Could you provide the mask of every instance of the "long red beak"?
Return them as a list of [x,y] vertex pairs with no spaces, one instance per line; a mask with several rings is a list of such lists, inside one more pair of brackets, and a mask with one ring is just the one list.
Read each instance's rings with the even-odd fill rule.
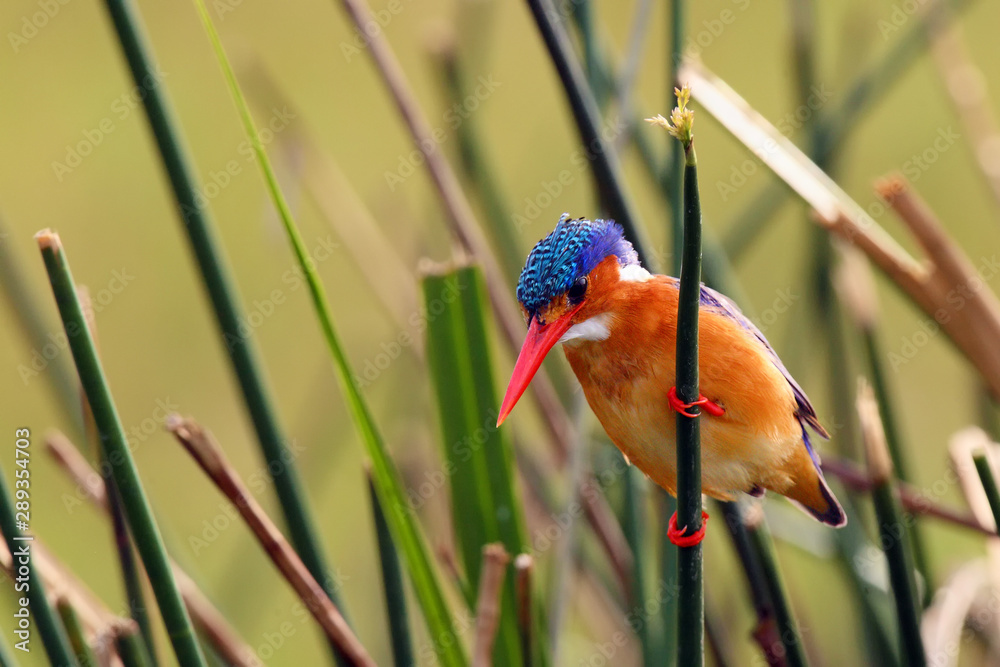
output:
[[581,303],[554,322],[541,326],[537,318],[532,318],[528,332],[519,354],[498,415],[497,428],[502,424],[524,392],[547,354],[570,327],[572,317],[584,305]]

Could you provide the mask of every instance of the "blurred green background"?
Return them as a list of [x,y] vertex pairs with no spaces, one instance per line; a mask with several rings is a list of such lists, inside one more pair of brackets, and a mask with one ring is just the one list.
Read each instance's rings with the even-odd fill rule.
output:
[[[62,333],[32,234],[45,226],[60,231],[75,277],[95,294],[103,362],[127,430],[136,429],[134,456],[171,548],[254,648],[276,643],[283,623],[292,622],[267,664],[314,664],[326,659],[313,621],[292,615],[293,595],[242,525],[223,519],[222,498],[156,421],[163,405],[197,419],[214,433],[246,480],[263,479],[258,450],[185,240],[148,126],[102,3],[70,0],[33,33],[24,26],[45,2],[11,0],[0,5],[5,44],[0,50],[0,210],[4,223],[4,261],[17,260],[28,291],[53,334]],[[336,2],[262,3],[221,0],[208,7],[252,100],[266,98],[260,72],[281,88],[288,110],[268,149],[280,171],[308,246],[333,249],[318,263],[352,363],[359,374],[383,352],[396,358],[364,389],[398,463],[415,486],[438,464],[438,427],[418,335],[413,346],[392,347],[401,332],[366,277],[404,270],[416,285],[419,260],[446,261],[452,253],[440,206],[422,166],[400,183],[388,182],[414,148],[365,50],[351,52],[354,31]],[[290,276],[295,263],[268,199],[214,57],[191,3],[138,2],[199,176],[206,192],[247,312],[261,315],[253,329],[287,434],[302,448],[298,461],[353,625],[380,664],[390,661],[361,452],[324,349],[305,289]],[[516,237],[524,255],[561,215],[597,216],[590,174],[571,158],[580,145],[561,87],[525,5],[515,2],[405,1],[384,27],[434,126],[444,130],[443,151],[455,157],[454,124],[434,53],[454,43],[469,81],[482,77],[495,85],[468,115],[484,141],[511,212],[525,217]],[[962,136],[913,181],[975,263],[993,256],[1000,235],[999,216],[932,58],[925,52],[862,119],[840,151],[836,180],[865,207],[873,202],[872,180],[901,168],[950,128]],[[27,375],[34,347],[16,324],[12,304],[6,294],[0,296],[0,400],[5,474],[12,477],[13,429],[28,426],[33,435],[33,529],[116,612],[123,597],[106,519],[86,505],[66,506],[75,488],[43,453],[42,435],[54,426],[81,440],[53,390],[51,367],[72,364],[64,349],[38,375]],[[829,424],[825,354],[812,345],[810,293],[803,281],[810,226],[804,207],[791,197],[736,267],[754,315]],[[703,61],[772,122],[779,123],[798,108],[787,1],[690,3],[688,35]],[[890,375],[919,488],[942,479],[949,435],[976,419],[975,375],[943,336],[936,336]],[[835,107],[858,72],[879,59],[915,20],[892,32],[886,26],[905,3],[879,2],[817,3],[817,80]],[[779,539],[779,554],[807,642],[831,665],[858,661],[856,618],[837,567]],[[302,188],[302,141],[331,154],[375,218],[395,256],[352,252]],[[772,176],[761,166],[734,191],[723,189],[750,154],[704,113],[696,124],[704,216],[711,234],[720,237]],[[751,611],[725,535],[710,529],[706,548],[708,605],[719,613],[742,665],[759,657],[749,638]],[[632,106],[641,117],[668,112],[665,3],[654,2]],[[1000,109],[999,3],[979,1],[958,19],[994,109]],[[593,622],[594,589],[575,586],[558,664],[583,664],[617,627]],[[628,184],[662,262],[669,260],[668,216],[632,149],[623,156]],[[884,351],[899,353],[926,319],[880,277]],[[983,540],[937,523],[927,523],[932,566],[938,577],[983,552]],[[595,2],[604,45],[618,63],[627,45],[635,2]],[[521,407],[510,423],[528,447],[547,458],[534,411]],[[447,542],[445,496],[439,493],[422,510],[433,544]],[[915,254],[919,252],[890,212],[877,220]],[[93,150],[68,171],[57,167],[81,141]],[[496,340],[496,377],[507,378],[513,360]],[[280,515],[271,490],[258,483],[258,499],[275,518]],[[9,619],[14,599],[6,583],[0,595],[0,618]],[[276,117],[266,100],[254,108],[259,127]],[[342,225],[359,225],[356,205],[344,201]],[[598,425],[590,420],[597,455],[608,447]],[[765,311],[784,299],[791,305],[771,322]],[[667,135],[642,127],[662,152]],[[28,664],[45,664],[38,638]],[[630,647],[613,663],[638,664]],[[549,566],[555,549],[538,554],[542,569]],[[220,174],[232,160],[239,166],[227,181]],[[940,500],[963,503],[954,487]],[[570,184],[552,188],[564,169]],[[726,10],[736,19],[724,26],[718,19]]]

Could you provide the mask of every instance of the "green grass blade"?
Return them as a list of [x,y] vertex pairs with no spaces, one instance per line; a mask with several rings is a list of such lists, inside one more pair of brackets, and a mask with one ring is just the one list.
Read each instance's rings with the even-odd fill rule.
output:
[[[29,608],[50,663],[58,665],[77,665],[67,636],[53,608],[49,603],[44,586],[34,567],[30,567],[27,580],[28,587],[26,593],[29,603],[28,607],[19,606],[18,611]],[[0,527],[13,561],[12,568],[17,571],[21,553],[31,553],[32,546],[31,537],[24,535],[18,526],[14,501],[10,494],[5,476],[0,473]],[[27,438],[29,434],[16,430],[14,436]],[[15,463],[17,471],[30,470]],[[15,634],[16,641],[23,641],[29,637],[21,637]],[[30,480],[30,472],[18,478]],[[20,625],[19,616],[14,623],[15,629]],[[18,459],[29,465],[27,457]],[[31,484],[26,490],[31,493]],[[30,648],[30,643],[25,645]]]
[[112,474],[122,500],[129,529],[143,562],[177,657],[181,664],[195,666],[205,665],[204,658],[195,636],[192,625],[177,588],[161,536],[144,491],[115,405],[77,294],[69,266],[58,235],[44,230],[37,237],[55,298],[81,382],[98,430],[104,458],[112,463]]
[[[471,592],[478,590],[484,544],[501,541],[508,553],[521,553],[525,548],[520,506],[514,489],[513,456],[508,437],[495,427],[498,403],[490,361],[483,278],[477,267],[463,267],[443,274],[426,276],[423,281],[425,305],[430,315],[427,334],[428,359],[438,404],[445,458],[452,495],[453,524]],[[521,665],[514,576],[507,576],[504,584],[500,625],[494,648],[494,664]],[[468,599],[471,609],[476,600]]]
[[369,470],[366,476],[368,484],[378,544],[386,609],[388,618],[394,663],[396,667],[412,667],[415,663],[412,650],[412,640],[410,634],[404,584],[397,551],[392,539],[382,506],[379,499]]
[[187,235],[209,297],[264,458],[268,469],[282,470],[272,480],[293,545],[307,567],[338,607],[344,609],[336,594],[336,581],[325,564],[320,542],[294,460],[286,445],[288,440],[282,432],[272,400],[250,338],[244,335],[241,328],[245,320],[232,279],[228,272],[208,210],[200,201],[195,173],[185,150],[163,87],[159,80],[158,68],[143,31],[141,21],[132,0],[104,0],[138,90],[143,90],[142,101],[182,218],[184,231]]
[[324,288],[285,199],[257,131],[250,111],[203,0],[195,0],[195,4],[226,80],[270,194],[306,280],[309,292],[354,422],[371,460],[376,491],[383,507],[387,509],[386,517],[394,540],[403,555],[434,643],[434,649],[443,665],[466,665],[466,658],[461,647],[422,533],[408,504],[404,488],[359,388],[335,329]]

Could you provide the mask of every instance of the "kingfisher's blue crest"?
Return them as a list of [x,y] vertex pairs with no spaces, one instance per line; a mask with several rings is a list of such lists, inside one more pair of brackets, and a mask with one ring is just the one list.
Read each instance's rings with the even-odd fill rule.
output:
[[638,263],[638,256],[630,242],[625,239],[622,228],[611,220],[572,219],[564,212],[553,232],[537,243],[529,255],[520,276],[516,293],[519,301],[529,314],[533,314],[570,288],[578,278],[588,275],[601,261],[614,254],[622,266]]

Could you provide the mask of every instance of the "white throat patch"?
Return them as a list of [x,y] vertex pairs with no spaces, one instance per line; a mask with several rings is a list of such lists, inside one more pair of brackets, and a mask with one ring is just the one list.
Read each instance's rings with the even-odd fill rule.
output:
[[644,282],[650,280],[653,276],[644,268],[638,264],[630,264],[619,268],[619,280],[630,282]]
[[575,340],[579,340],[598,341],[607,339],[610,335],[610,327],[611,317],[609,313],[602,313],[570,327],[560,339],[559,343],[566,343]]

